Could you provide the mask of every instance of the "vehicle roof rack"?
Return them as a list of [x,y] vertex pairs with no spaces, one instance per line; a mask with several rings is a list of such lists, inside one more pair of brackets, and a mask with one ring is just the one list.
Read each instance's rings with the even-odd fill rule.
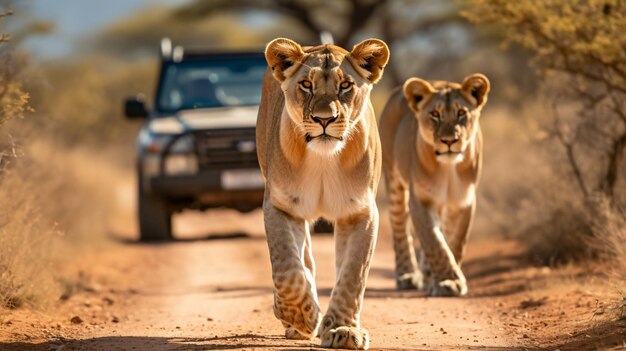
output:
[[262,47],[257,50],[252,49],[242,50],[205,49],[199,48],[184,48],[179,45],[174,46],[171,39],[167,37],[161,38],[160,47],[160,53],[162,61],[178,63],[183,61],[192,60],[205,59],[210,57],[236,55],[240,56],[243,55],[247,55],[256,56],[260,54],[263,55]]

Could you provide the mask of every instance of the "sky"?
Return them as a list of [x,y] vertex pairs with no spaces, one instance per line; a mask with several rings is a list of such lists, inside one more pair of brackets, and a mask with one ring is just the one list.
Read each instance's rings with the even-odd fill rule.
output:
[[117,20],[135,12],[144,7],[152,5],[179,5],[190,0],[29,0],[29,9],[33,17],[45,20],[53,21],[56,25],[55,31],[50,35],[32,38],[24,44],[33,54],[41,58],[61,58],[72,53],[75,43],[81,38],[94,32]]

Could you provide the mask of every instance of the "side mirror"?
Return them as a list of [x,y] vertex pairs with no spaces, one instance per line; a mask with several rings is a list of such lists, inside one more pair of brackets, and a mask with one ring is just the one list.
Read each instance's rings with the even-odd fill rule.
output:
[[149,115],[145,105],[145,100],[142,95],[138,95],[138,96],[126,99],[124,103],[124,114],[128,119],[145,118]]

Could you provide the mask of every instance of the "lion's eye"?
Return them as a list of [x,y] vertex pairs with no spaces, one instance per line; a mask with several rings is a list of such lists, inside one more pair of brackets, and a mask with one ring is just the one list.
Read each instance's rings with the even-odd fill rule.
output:
[[433,119],[439,119],[440,117],[440,113],[437,111],[432,111],[431,110],[430,115]]
[[353,83],[349,81],[345,81],[340,84],[340,90],[342,91],[346,91],[352,87]]
[[305,89],[306,90],[311,90],[312,86],[312,82],[307,80],[304,80],[300,82],[301,87]]
[[458,109],[457,115],[458,117],[462,117],[466,115],[466,111],[464,109],[460,109],[459,111]]

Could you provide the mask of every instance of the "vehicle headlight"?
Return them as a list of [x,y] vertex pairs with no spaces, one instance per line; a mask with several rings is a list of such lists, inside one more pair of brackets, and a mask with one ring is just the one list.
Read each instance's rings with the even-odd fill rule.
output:
[[183,136],[176,139],[170,149],[170,153],[192,153],[194,150],[194,139],[193,135],[187,135]]
[[[150,137],[145,137],[141,142],[146,152],[152,154],[158,154],[164,151],[164,150],[174,137],[171,135],[154,135]],[[169,149],[169,153],[192,153],[194,150],[194,135],[184,135],[176,139],[170,147]]]
[[171,139],[171,135],[151,135],[148,133],[141,133],[140,136],[140,146],[146,153],[151,154],[159,154]]
[[145,152],[143,159],[143,174],[148,177],[152,177],[161,175],[161,164],[163,161],[163,175],[178,175],[193,174],[198,172],[198,161],[197,157],[194,153],[195,149],[195,141],[193,135],[184,135],[175,139],[168,149],[167,155],[162,154],[175,136],[169,135],[153,135],[150,137],[145,137],[142,142]]
[[166,157],[165,161],[164,170],[165,174],[170,175],[184,175],[193,174],[197,173],[198,169],[198,160],[195,154],[171,154]]

